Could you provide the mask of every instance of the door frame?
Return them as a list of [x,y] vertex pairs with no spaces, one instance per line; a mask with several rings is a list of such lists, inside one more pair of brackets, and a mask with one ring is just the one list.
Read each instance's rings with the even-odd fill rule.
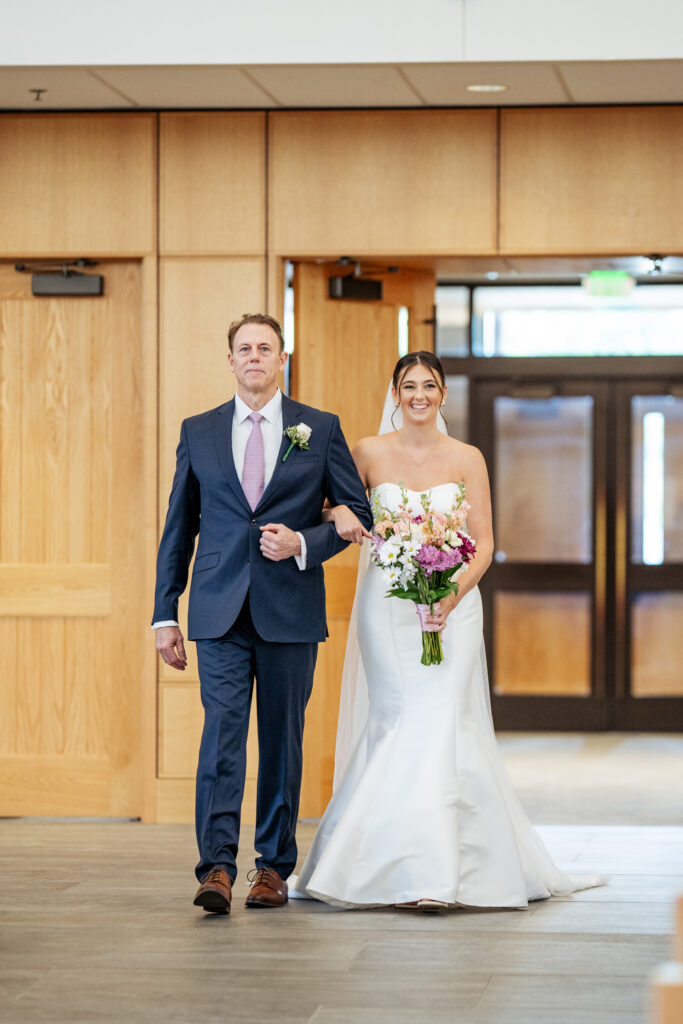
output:
[[630,683],[632,656],[630,620],[635,593],[675,590],[683,592],[683,562],[669,562],[658,565],[635,564],[630,557],[632,549],[632,432],[631,401],[634,396],[661,395],[670,393],[673,385],[679,390],[683,383],[683,364],[675,375],[654,377],[638,381],[620,381],[615,384],[616,457],[614,490],[615,498],[615,572],[614,577],[615,647],[615,705],[614,728],[626,731],[681,731],[683,727],[683,697],[632,697]]
[[[505,729],[602,730],[612,727],[610,712],[614,689],[614,679],[608,671],[607,639],[613,631],[609,616],[612,604],[608,592],[610,584],[607,525],[613,500],[608,470],[606,445],[609,393],[606,383],[592,377],[582,380],[573,378],[543,380],[549,394],[538,394],[539,380],[532,385],[508,378],[472,382],[471,406],[476,413],[475,443],[481,448],[489,469],[495,512],[496,478],[494,401],[508,394],[523,396],[529,387],[529,398],[538,397],[562,397],[587,396],[593,398],[591,506],[593,526],[590,563],[538,563],[534,562],[492,563],[480,584],[484,609],[484,630],[492,687],[491,701],[496,723]],[[590,658],[591,696],[504,695],[495,693],[495,592],[500,589],[516,592],[591,592]]]
[[[571,394],[593,393],[596,397],[594,420],[593,510],[594,524],[592,573],[592,697],[498,695],[492,692],[492,706],[498,727],[515,730],[602,731],[606,730],[676,732],[683,730],[683,697],[632,697],[630,691],[631,656],[630,618],[633,593],[645,590],[683,589],[683,563],[671,563],[661,566],[644,566],[631,564],[631,397],[637,394],[667,394],[673,379],[683,380],[683,357],[617,357],[613,360],[585,358],[550,359],[485,359],[471,356],[464,360],[444,359],[445,372],[463,374],[463,362],[468,362],[470,389],[470,441],[482,449],[489,466],[495,501],[495,465],[492,408],[494,395],[524,388],[524,384],[549,385],[558,393]],[[515,563],[514,567],[492,564],[481,583],[485,620],[485,636],[490,666],[494,664],[495,643],[494,592],[509,571],[523,571],[525,579],[516,582],[514,590],[550,589],[538,565]],[[580,566],[567,566],[562,589],[586,589],[587,575]]]

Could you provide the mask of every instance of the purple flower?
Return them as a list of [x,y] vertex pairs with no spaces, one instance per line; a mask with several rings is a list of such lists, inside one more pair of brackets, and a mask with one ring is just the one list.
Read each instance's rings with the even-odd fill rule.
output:
[[431,576],[434,571],[445,571],[456,567],[464,560],[460,548],[452,549],[439,548],[433,545],[423,545],[416,556],[416,560],[424,571],[427,577]]

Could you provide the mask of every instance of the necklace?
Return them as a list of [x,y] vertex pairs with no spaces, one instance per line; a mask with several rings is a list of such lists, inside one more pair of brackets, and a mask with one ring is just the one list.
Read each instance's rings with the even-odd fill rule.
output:
[[418,468],[421,468],[431,456],[439,444],[441,439],[441,435],[438,436],[436,441],[432,447],[429,450],[424,458],[419,462],[415,459],[406,445],[402,440],[400,434],[397,435],[399,442],[410,458]]

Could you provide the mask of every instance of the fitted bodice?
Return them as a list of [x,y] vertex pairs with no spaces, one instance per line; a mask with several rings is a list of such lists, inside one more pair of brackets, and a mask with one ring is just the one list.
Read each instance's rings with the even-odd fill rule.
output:
[[[429,495],[432,510],[436,512],[448,512],[457,501],[464,489],[464,483],[448,482],[420,491],[403,488],[408,498],[408,509],[412,515],[420,514],[422,510],[421,496],[425,494]],[[371,501],[374,519],[378,518],[376,506],[378,502],[381,507],[397,512],[401,506],[402,500],[402,490],[399,484],[386,482],[373,487],[371,493]]]

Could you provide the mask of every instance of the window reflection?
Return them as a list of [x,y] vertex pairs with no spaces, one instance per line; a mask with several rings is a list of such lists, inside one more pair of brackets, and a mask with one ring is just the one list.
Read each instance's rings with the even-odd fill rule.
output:
[[589,396],[554,396],[549,398],[522,398],[502,397],[495,399],[494,418],[496,436],[494,534],[496,541],[495,561],[558,562],[590,563],[592,559],[592,423],[593,399]]
[[448,389],[445,405],[443,411],[447,424],[447,428],[449,435],[461,441],[468,442],[469,426],[468,418],[469,408],[469,379],[465,376],[450,375],[445,378]]
[[683,399],[672,395],[634,396],[631,407],[632,425],[632,529],[631,558],[634,563],[653,564],[683,561]]
[[580,285],[560,286],[479,287],[473,290],[472,354],[483,357],[600,356],[659,355],[683,354],[683,285],[639,285],[629,295],[621,297],[597,297],[589,295]]
[[439,285],[436,289],[435,303],[436,307],[436,352],[439,357],[466,357],[469,353],[469,290],[466,286],[448,285]]

